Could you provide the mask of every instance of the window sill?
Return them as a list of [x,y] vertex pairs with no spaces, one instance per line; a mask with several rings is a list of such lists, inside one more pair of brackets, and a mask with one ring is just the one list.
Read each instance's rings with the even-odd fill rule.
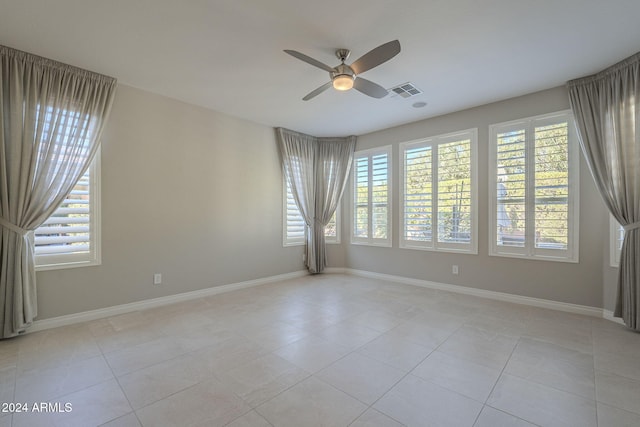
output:
[[402,244],[398,247],[401,249],[412,250],[426,251],[430,252],[451,253],[468,254],[475,255],[479,254],[477,248],[470,247],[466,248],[453,248],[449,247],[445,248],[441,247],[436,248],[432,247],[418,246],[412,245]]
[[389,242],[374,243],[357,241],[351,241],[350,243],[353,245],[361,246],[382,247],[386,247],[391,248],[392,244]]
[[489,256],[497,257],[512,258],[535,261],[547,261],[554,262],[575,263],[579,263],[578,257],[557,257],[534,255],[528,255],[520,254],[506,253],[490,252]]
[[88,267],[101,265],[101,260],[94,260],[92,261],[83,261],[63,263],[37,265],[35,268],[36,272],[44,271],[57,270],[79,268],[84,267]]
[[[283,247],[292,247],[303,246],[306,244],[303,242],[301,243],[283,243]],[[342,243],[339,241],[326,241],[324,242],[328,245],[339,245]]]

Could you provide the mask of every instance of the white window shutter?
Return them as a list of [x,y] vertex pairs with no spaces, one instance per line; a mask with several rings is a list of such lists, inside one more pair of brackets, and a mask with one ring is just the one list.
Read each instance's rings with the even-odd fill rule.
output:
[[379,148],[354,153],[355,163],[353,177],[351,243],[382,246],[391,246],[391,146],[387,146]]
[[295,202],[288,180],[285,177],[285,187],[286,191],[285,206],[285,240],[284,242],[285,246],[290,245],[299,245],[305,243],[305,235],[306,225],[304,219]]
[[96,265],[100,263],[100,234],[99,207],[100,203],[99,186],[100,156],[98,152],[85,174],[81,177],[65,200],[43,224],[35,230],[34,234],[36,266],[38,270],[43,270]]
[[471,129],[400,144],[401,160],[401,199],[400,203],[401,223],[400,248],[451,252],[477,253],[477,181],[476,177],[477,165],[476,157],[477,129]]
[[490,126],[490,138],[491,238],[490,255],[537,258],[541,259],[570,262],[578,262],[578,230],[579,194],[578,179],[579,157],[572,116],[569,110]]

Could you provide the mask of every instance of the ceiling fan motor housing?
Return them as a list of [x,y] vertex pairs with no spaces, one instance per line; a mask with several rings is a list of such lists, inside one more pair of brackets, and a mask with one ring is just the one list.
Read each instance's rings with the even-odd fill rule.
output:
[[332,78],[332,79],[343,75],[355,78],[355,73],[351,67],[345,64],[340,64],[334,68],[334,71],[330,73]]

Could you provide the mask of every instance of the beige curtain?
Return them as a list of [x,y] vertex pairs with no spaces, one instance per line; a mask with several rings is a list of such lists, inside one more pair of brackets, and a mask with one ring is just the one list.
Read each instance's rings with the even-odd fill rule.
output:
[[36,285],[33,232],[54,212],[88,167],[97,149],[100,136],[111,107],[116,84],[114,79],[6,47],[0,45],[0,274],[0,338],[15,336],[30,326],[37,314]]
[[622,318],[628,327],[640,331],[640,134],[638,130],[640,123],[640,52],[633,56],[595,75],[568,82],[571,108],[575,116],[581,146],[597,186],[610,212],[624,228],[625,233],[620,262],[617,300],[614,315]]
[[325,229],[335,212],[344,190],[352,165],[356,141],[355,135],[345,138],[318,138],[316,149],[316,159],[315,166],[316,170],[315,215],[316,224],[314,228],[315,263],[319,272],[323,271],[327,264],[326,256]]
[[314,235],[315,221],[315,200],[316,182],[314,174],[314,167],[316,143],[316,138],[311,136],[281,128],[276,129],[283,175],[289,183],[294,200],[306,224],[305,239],[306,243],[305,254],[306,265],[312,273],[316,273],[316,266],[309,261],[315,260],[315,245],[309,243]]
[[327,265],[326,259],[325,228],[336,210],[350,172],[356,141],[356,136],[344,138],[320,138],[277,127],[276,133],[284,177],[289,182],[294,200],[306,223],[306,266],[311,273],[321,273]]

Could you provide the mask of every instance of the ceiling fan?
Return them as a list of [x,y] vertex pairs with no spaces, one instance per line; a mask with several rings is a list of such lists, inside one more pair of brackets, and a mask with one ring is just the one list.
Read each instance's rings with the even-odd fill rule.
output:
[[398,54],[401,49],[400,44],[398,40],[393,40],[377,47],[362,56],[350,65],[345,64],[345,60],[349,57],[350,51],[346,49],[337,49],[335,53],[342,63],[335,67],[331,67],[302,53],[292,50],[283,50],[287,53],[301,60],[319,68],[329,72],[332,80],[312,91],[303,98],[304,101],[308,101],[326,90],[332,86],[337,90],[345,91],[353,88],[366,95],[376,98],[382,98],[387,95],[388,91],[380,85],[359,76],[361,74],[389,60]]

